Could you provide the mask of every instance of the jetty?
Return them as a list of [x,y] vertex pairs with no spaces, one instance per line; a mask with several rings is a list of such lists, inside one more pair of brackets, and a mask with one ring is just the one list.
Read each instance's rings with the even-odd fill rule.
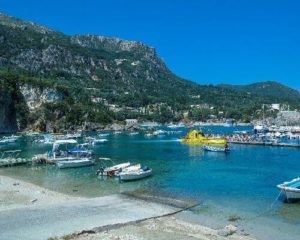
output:
[[243,141],[227,141],[232,144],[249,145],[255,145],[264,146],[281,147],[287,147],[300,148],[300,144],[286,143],[280,143],[266,142],[250,141],[249,142]]
[[21,151],[22,150],[10,150],[6,151],[3,151],[1,156],[0,159],[0,167],[8,167],[12,166],[21,165],[29,163],[33,162],[32,161],[31,159],[19,158],[17,157]]

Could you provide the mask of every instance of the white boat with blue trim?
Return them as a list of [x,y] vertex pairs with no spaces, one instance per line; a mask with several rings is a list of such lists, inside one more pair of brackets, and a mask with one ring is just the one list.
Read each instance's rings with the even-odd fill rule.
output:
[[278,185],[277,186],[285,195],[287,201],[300,200],[300,177],[299,177],[289,181],[288,181]]

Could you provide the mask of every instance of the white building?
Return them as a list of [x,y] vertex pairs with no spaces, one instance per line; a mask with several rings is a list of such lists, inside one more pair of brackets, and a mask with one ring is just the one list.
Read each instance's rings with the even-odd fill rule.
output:
[[127,126],[128,125],[134,125],[138,123],[138,120],[136,119],[127,119],[125,121]]

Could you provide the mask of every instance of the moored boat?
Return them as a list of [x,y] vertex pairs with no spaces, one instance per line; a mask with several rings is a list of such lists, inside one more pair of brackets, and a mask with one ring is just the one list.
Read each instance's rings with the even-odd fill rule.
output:
[[91,159],[86,158],[82,158],[80,159],[74,159],[70,160],[58,161],[56,163],[57,167],[61,169],[64,168],[71,168],[84,167],[91,166],[95,164],[95,161]]
[[106,139],[95,139],[92,141],[92,145],[95,146],[95,145],[107,143],[109,141]]
[[128,170],[120,172],[119,175],[121,181],[130,181],[142,179],[148,177],[152,175],[152,169],[148,167],[144,166],[146,167],[140,168],[142,167],[137,168],[134,170]]
[[177,124],[171,124],[167,125],[167,128],[175,129],[178,128],[184,128],[185,126],[185,124],[181,123]]
[[299,177],[289,181],[288,181],[278,185],[277,186],[285,195],[287,201],[291,201],[300,200],[300,177]]
[[127,163],[123,163],[115,165],[110,167],[105,168],[101,167],[97,172],[97,175],[104,176],[115,176],[117,173],[130,166],[130,162],[125,162]]
[[228,153],[230,152],[230,148],[227,145],[223,146],[216,146],[204,145],[203,148],[205,151],[214,152],[223,152]]
[[18,140],[19,136],[16,136],[12,135],[14,136],[5,136],[1,139],[0,140],[0,144],[13,143],[14,143]]

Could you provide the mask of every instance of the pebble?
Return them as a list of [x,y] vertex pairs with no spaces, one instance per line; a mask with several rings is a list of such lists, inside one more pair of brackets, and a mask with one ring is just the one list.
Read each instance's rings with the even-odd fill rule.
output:
[[222,230],[221,228],[218,232],[218,235],[226,237],[232,235],[237,232],[237,227],[233,225],[229,225],[225,226]]

